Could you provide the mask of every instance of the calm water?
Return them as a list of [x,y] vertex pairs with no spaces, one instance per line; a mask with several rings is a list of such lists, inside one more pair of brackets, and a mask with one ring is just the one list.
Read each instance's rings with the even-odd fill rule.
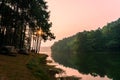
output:
[[51,56],[51,51],[49,47],[42,47],[41,49],[41,53],[47,54],[49,57],[48,56],[47,60],[51,60],[54,62],[49,64],[50,65],[56,65],[57,68],[60,68],[64,70],[66,72],[61,74],[55,75],[58,76],[71,76],[82,77],[82,79],[80,80],[111,80],[113,79],[109,79],[107,76],[103,77],[97,76],[96,77],[89,75],[91,74],[85,75],[81,74],[83,73],[78,72],[78,70],[68,67],[62,66],[64,65],[59,64],[52,59]]

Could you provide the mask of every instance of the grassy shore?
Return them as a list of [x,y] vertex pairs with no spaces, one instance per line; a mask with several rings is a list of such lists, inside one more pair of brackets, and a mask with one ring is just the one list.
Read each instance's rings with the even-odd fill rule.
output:
[[56,80],[54,76],[54,75],[60,71],[60,70],[55,68],[54,66],[50,66],[46,65],[46,59],[47,55],[41,54],[37,55],[39,54],[35,54],[27,55],[17,54],[17,56],[13,56],[1,55],[0,53],[0,80]]

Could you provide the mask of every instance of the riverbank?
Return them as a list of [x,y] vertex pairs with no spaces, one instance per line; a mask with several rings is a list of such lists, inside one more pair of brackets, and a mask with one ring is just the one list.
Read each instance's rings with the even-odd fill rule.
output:
[[56,80],[55,76],[53,76],[61,70],[62,69],[55,68],[54,66],[50,66],[46,65],[46,61],[47,55],[43,54],[36,54],[38,55],[34,54],[26,55],[17,54],[17,56],[13,56],[1,55],[0,53],[0,80]]

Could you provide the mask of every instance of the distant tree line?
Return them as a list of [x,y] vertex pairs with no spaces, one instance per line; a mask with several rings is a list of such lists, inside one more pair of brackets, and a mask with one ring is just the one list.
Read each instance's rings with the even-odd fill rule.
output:
[[[34,34],[34,32],[38,29],[42,29],[42,31],[44,32],[44,36],[43,34],[42,37],[44,40],[55,38],[53,33],[51,33],[50,28],[52,25],[52,24],[49,20],[49,18],[50,14],[49,16],[50,11],[48,11],[48,6],[46,4],[48,3],[44,0],[0,0],[0,46],[8,45],[15,46],[17,48],[23,48],[24,46],[25,36],[26,30],[26,26],[29,26],[30,35]],[[29,42],[30,42],[30,37],[26,40]]]
[[101,29],[102,28],[98,28],[97,30],[86,31],[80,32],[73,36],[66,38],[62,39],[64,40],[59,40],[57,43],[56,41],[52,47],[51,46],[52,52],[52,56],[55,60],[56,61],[60,63],[64,64],[68,66],[69,65],[74,67],[76,59],[77,61],[78,59],[76,58],[79,58],[81,54],[88,54],[96,52],[120,52],[120,19],[119,19],[115,21],[114,21],[110,23],[109,23]]
[[106,76],[114,80],[119,80],[120,78],[120,68],[119,70],[120,64],[120,19],[117,20],[113,22],[109,23],[101,29],[101,28],[96,29],[98,30],[85,31],[77,33],[77,34],[59,41],[54,43],[54,44],[51,48],[52,52],[52,56],[55,61],[66,66],[73,67],[71,68],[76,68],[80,73],[85,74],[90,74],[93,76],[97,76],[104,77]]

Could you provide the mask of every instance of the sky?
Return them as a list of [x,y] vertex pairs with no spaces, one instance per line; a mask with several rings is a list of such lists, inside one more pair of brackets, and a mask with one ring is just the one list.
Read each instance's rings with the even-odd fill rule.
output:
[[50,46],[56,41],[63,39],[63,38],[71,36],[79,32],[81,32],[85,30],[89,31],[90,30],[94,30],[98,28],[98,27],[102,27],[101,28],[108,23],[109,23],[118,19],[119,17],[120,19],[120,0],[45,0],[47,1],[48,9],[49,10],[51,11],[50,16],[50,20],[52,23],[51,31],[55,34],[56,38],[55,40],[45,42],[42,42],[42,46]]

